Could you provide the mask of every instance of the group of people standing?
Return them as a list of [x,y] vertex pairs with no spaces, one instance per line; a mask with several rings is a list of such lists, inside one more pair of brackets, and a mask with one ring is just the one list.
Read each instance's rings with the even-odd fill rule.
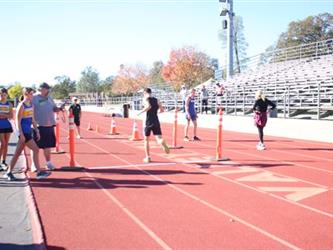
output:
[[[55,137],[54,127],[56,123],[54,115],[54,112],[63,111],[63,107],[57,107],[53,99],[49,96],[50,90],[50,86],[46,83],[42,83],[39,87],[39,94],[35,95],[34,89],[27,87],[23,88],[22,96],[16,110],[15,124],[18,134],[18,140],[15,152],[8,166],[6,159],[8,147],[8,142],[13,131],[12,125],[10,121],[13,117],[13,106],[7,99],[7,89],[1,89],[0,110],[0,129],[1,147],[0,151],[2,159],[1,170],[5,171],[4,177],[11,181],[17,180],[13,173],[14,167],[23,149],[26,145],[31,151],[32,155],[32,163],[31,170],[36,173],[36,179],[47,178],[55,167],[51,161],[51,148],[55,147],[56,140]],[[46,169],[41,168],[39,160],[39,149],[43,150],[46,163]]]

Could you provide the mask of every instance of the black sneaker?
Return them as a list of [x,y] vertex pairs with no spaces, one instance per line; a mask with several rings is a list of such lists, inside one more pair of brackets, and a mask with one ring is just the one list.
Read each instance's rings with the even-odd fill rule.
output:
[[196,136],[194,136],[193,139],[195,141],[201,141],[200,138],[199,138]]
[[37,179],[41,179],[46,178],[51,175],[51,172],[43,171],[39,171],[38,173],[37,171],[36,177]]
[[12,174],[14,173],[8,172],[10,173],[6,173],[2,176],[5,178],[10,181],[15,181],[18,179]]
[[188,136],[185,136],[184,139],[184,141],[189,142],[190,140]]

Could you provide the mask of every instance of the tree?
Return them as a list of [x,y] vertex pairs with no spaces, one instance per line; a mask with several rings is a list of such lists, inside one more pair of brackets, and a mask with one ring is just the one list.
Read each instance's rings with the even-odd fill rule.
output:
[[86,67],[84,71],[81,72],[81,77],[78,83],[77,84],[77,91],[83,93],[94,93],[99,91],[99,73],[94,69],[90,66],[88,67]]
[[114,80],[112,87],[112,92],[116,94],[121,94],[130,95],[136,92],[142,88],[148,85],[148,76],[146,68],[142,65],[129,66],[121,64],[118,74]]
[[[244,33],[244,29],[243,20],[241,16],[236,16],[234,19],[234,50],[233,55],[235,59],[236,67],[238,73],[239,73],[244,69],[246,68],[248,43],[246,41]],[[219,32],[219,40],[221,41],[222,49],[227,49],[227,29],[221,29]]]
[[164,65],[162,61],[155,61],[153,64],[153,68],[151,69],[148,78],[149,76],[149,83],[152,84],[158,84],[163,83],[165,82],[162,76],[162,72]]
[[289,23],[287,31],[282,33],[279,38],[277,44],[277,48],[282,49],[280,48],[285,48],[300,45],[306,43],[316,42],[322,40],[333,38],[333,15],[328,13],[323,13],[316,16],[309,16],[303,20],[298,21],[294,21]]
[[112,93],[112,85],[114,80],[114,76],[110,76],[108,77],[104,80],[100,82],[99,88],[99,92],[102,92],[106,94],[107,95],[111,95]]
[[11,99],[20,98],[18,97],[22,96],[22,90],[23,88],[20,83],[15,83],[15,85],[11,86],[8,90],[8,94]]
[[168,82],[172,85],[174,89],[178,91],[180,89],[181,85],[185,84],[189,88],[193,87],[213,77],[214,77],[214,70],[211,64],[211,60],[208,55],[195,49],[194,47],[187,46],[179,49],[174,49],[170,52],[169,59],[168,63],[163,67],[162,74],[164,80]]
[[58,76],[54,78],[57,82],[52,89],[51,96],[55,99],[63,99],[68,97],[70,93],[74,93],[76,90],[76,82],[71,80],[70,77],[69,77],[65,75],[61,75],[63,76]]

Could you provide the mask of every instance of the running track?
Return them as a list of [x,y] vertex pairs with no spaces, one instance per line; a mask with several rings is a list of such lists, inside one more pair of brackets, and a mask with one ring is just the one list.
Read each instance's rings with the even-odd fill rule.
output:
[[[268,150],[258,152],[255,148],[258,136],[224,131],[223,138],[224,156],[230,157],[231,161],[219,163],[212,161],[211,157],[215,156],[215,142],[216,134],[214,130],[200,128],[198,135],[202,138],[202,142],[183,142],[181,125],[177,143],[185,148],[172,150],[170,155],[165,155],[155,142],[151,141],[153,162],[149,164],[142,164],[144,154],[142,141],[134,142],[128,140],[132,127],[132,119],[117,119],[117,129],[120,135],[112,136],[108,135],[111,119],[100,114],[84,113],[82,124],[82,132],[84,139],[76,140],[76,161],[79,166],[84,166],[86,170],[81,172],[55,171],[50,178],[43,180],[30,179],[35,197],[48,249],[333,249],[333,144],[272,137],[265,137]],[[57,166],[67,166],[69,161],[68,154],[53,155],[53,159]],[[171,144],[172,124],[162,124],[162,131],[167,141]],[[61,147],[68,153],[66,125],[62,124]],[[89,120],[94,128],[98,125],[100,132],[86,131]],[[212,122],[217,122],[217,117],[212,115]]]

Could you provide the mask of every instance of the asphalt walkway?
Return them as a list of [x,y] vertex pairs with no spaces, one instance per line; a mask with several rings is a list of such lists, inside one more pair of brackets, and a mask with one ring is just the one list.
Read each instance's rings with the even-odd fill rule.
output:
[[[32,200],[31,190],[26,176],[22,170],[25,168],[25,158],[21,154],[14,170],[14,175],[20,180],[10,182],[3,177],[4,171],[0,171],[0,249],[13,250],[26,249],[24,250],[35,249],[39,249],[43,248],[41,243],[38,243],[36,236],[36,223],[34,223],[37,219],[36,214]],[[17,137],[13,134],[11,138],[8,150],[7,163],[9,163],[15,150],[16,146]]]

